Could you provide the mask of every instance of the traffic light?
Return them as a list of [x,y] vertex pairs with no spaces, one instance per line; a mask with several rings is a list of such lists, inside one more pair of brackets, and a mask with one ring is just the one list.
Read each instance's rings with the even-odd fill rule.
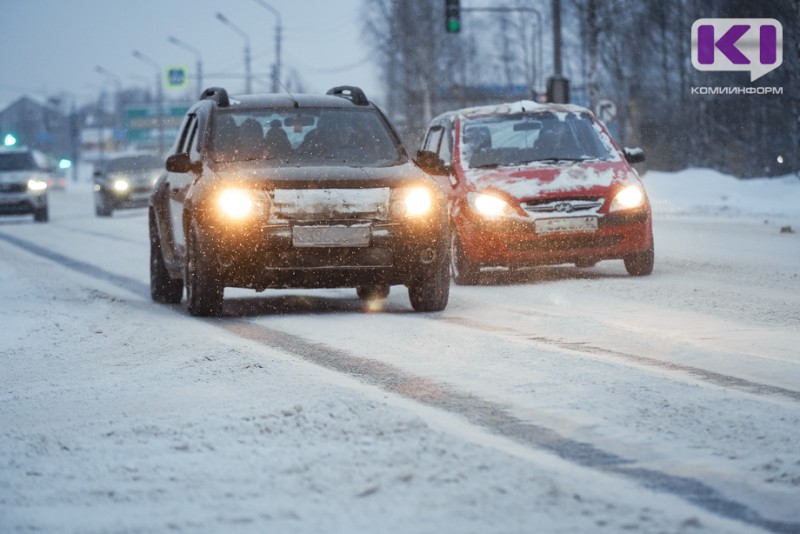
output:
[[16,137],[13,134],[9,133],[4,138],[3,142],[4,146],[8,147],[16,145],[17,141]]
[[460,0],[445,0],[445,25],[447,33],[458,33],[461,27],[460,20]]

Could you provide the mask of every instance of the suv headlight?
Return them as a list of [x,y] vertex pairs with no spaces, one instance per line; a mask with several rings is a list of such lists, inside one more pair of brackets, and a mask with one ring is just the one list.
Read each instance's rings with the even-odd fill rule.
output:
[[641,185],[637,183],[627,186],[617,193],[613,200],[609,209],[610,212],[639,208],[645,204],[646,198],[644,191]]
[[268,198],[265,192],[234,188],[228,188],[220,191],[216,199],[216,205],[219,211],[226,219],[233,220],[243,220],[258,215],[264,215],[268,207]]
[[112,181],[112,188],[115,192],[122,193],[127,192],[130,188],[130,184],[128,180],[121,178],[117,178]]
[[415,187],[400,188],[393,191],[391,202],[391,212],[394,217],[417,217],[425,215],[429,213],[433,205],[433,196],[429,188],[422,186],[413,186]]
[[27,185],[28,191],[44,191],[47,187],[47,182],[45,181],[34,179],[29,179]]
[[482,217],[490,219],[513,216],[516,213],[513,207],[505,200],[496,195],[492,194],[471,192],[467,196],[468,203],[472,212]]

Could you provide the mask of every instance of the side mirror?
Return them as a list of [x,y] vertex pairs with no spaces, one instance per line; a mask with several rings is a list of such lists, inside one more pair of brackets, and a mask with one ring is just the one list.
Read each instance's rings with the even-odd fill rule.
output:
[[645,161],[645,155],[641,148],[634,148],[625,147],[623,150],[623,154],[627,162],[632,163],[630,164],[640,163]]
[[191,161],[188,153],[177,153],[168,157],[166,161],[166,170],[170,172],[179,173],[186,173],[197,170],[197,165]]
[[415,162],[422,170],[429,174],[436,175],[450,175],[450,168],[439,158],[438,154],[431,151],[426,151],[422,150],[417,152]]

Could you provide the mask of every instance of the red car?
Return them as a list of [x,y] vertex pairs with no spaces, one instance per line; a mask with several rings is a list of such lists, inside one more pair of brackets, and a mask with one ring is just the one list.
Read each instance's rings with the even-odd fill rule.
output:
[[629,275],[650,275],[654,262],[651,208],[640,177],[630,164],[645,160],[640,149],[619,149],[603,125],[586,108],[563,104],[544,104],[522,101],[509,104],[469,108],[441,114],[431,122],[417,160],[422,168],[446,182],[451,189],[450,212],[452,223],[451,250],[452,274],[457,284],[476,283],[481,267],[498,266],[512,267],[572,263],[579,267],[590,267],[601,260],[622,259]]

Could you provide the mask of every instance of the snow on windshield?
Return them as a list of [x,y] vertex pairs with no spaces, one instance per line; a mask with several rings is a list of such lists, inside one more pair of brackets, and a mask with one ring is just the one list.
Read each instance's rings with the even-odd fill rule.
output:
[[613,157],[610,143],[601,139],[605,134],[595,124],[588,114],[566,113],[557,113],[545,112],[494,115],[462,120],[460,149],[462,165],[466,168],[487,168],[499,166],[522,165],[540,161],[559,160],[581,160],[596,159],[607,160]]

